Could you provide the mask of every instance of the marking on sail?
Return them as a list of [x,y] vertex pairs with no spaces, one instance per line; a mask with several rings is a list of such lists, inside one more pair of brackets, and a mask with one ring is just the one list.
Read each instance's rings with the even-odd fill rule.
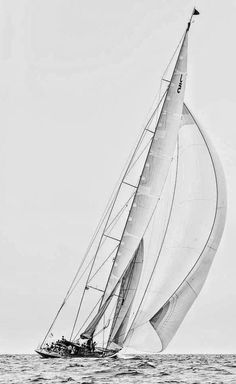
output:
[[183,75],[181,74],[178,87],[177,89],[177,93],[179,94],[182,88],[183,82]]

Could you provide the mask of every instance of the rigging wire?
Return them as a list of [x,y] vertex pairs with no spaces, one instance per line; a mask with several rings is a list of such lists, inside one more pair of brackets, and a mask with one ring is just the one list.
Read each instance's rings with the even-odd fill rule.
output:
[[98,273],[108,260],[114,253],[118,247],[118,243],[115,248],[112,251],[107,257],[104,262],[103,262],[92,276],[88,282],[89,284],[92,280]]
[[75,340],[81,331],[82,329],[83,328],[90,317],[95,310],[101,300],[101,298],[100,298],[92,309],[88,316],[87,317],[84,322],[81,326],[79,330],[74,337],[73,340]]
[[[143,132],[139,140],[134,152],[131,157],[129,161],[128,166],[123,175],[120,183],[118,187],[113,200],[112,201],[109,212],[107,214],[109,215],[106,217],[106,221],[104,218],[105,224],[105,225],[96,250],[93,259],[87,279],[85,286],[85,288],[87,284],[89,279],[97,256],[99,250],[102,243],[103,237],[110,219],[112,211],[119,193],[123,182],[124,181],[130,166],[131,165],[137,151],[141,144],[145,134],[145,130],[143,130]],[[74,331],[77,321],[82,304],[85,294],[85,289],[84,289],[79,305],[74,322],[71,333],[70,340],[72,339]]]
[[[99,248],[102,242],[103,237],[110,219],[111,214],[117,198],[121,188],[122,184],[126,177],[130,167],[141,144],[146,133],[146,129],[150,124],[151,123],[160,104],[164,98],[167,92],[166,90],[163,95],[160,101],[152,114],[145,127],[139,140],[134,152],[133,153],[129,161],[128,166],[124,173],[120,183],[119,185],[109,212],[106,221],[97,249],[94,255],[93,260],[87,280],[85,286],[86,287],[92,271],[94,263],[96,259]],[[85,289],[84,289],[79,305],[74,322],[71,333],[70,340],[72,339],[74,331],[78,318],[85,295]],[[136,190],[135,195],[137,191],[138,190]],[[114,261],[115,263],[115,258]]]
[[[122,170],[121,175],[118,180],[113,190],[110,198],[107,204],[100,220],[90,241],[87,249],[82,260],[68,289],[62,303],[57,312],[41,344],[41,348],[42,347],[48,336],[58,317],[61,311],[70,295],[71,291],[75,291],[74,290],[73,286],[84,263],[87,258],[89,253],[100,230],[105,220],[107,215],[114,205],[114,201],[116,201],[117,193],[115,193],[118,187],[118,192],[119,190],[120,180],[127,176],[125,171],[125,176],[122,177],[122,175],[126,169],[132,161],[132,160],[142,141],[145,134],[145,129],[150,123],[155,113],[153,113],[142,132],[141,136],[137,142],[134,151],[131,152],[128,158],[131,156],[130,160],[126,161],[125,165]],[[134,153],[131,157],[132,152]]]
[[95,334],[94,333],[94,337],[98,336],[100,333],[104,331],[104,329],[108,328],[108,327],[110,324],[110,318],[108,321],[102,329]]
[[[41,347],[42,347],[49,334],[55,323],[59,315],[67,300],[75,289],[74,284],[77,286],[76,280],[88,255],[101,228],[106,220],[105,229],[110,217],[110,215],[120,190],[120,186],[130,170],[133,168],[132,162],[147,132],[147,129],[150,125],[155,116],[162,101],[164,97],[167,92],[167,89],[163,94],[158,103],[144,127],[141,132],[141,136],[137,141],[133,149],[130,153],[126,162],[123,168],[119,178],[112,192],[110,199],[109,199],[101,218],[98,223],[98,224],[86,250],[83,258],[67,291],[62,303],[57,312],[42,342]],[[84,297],[85,289],[81,299],[81,304]],[[135,160],[135,164],[137,162],[141,155]],[[76,318],[74,326],[75,326],[78,316]],[[106,221],[107,214],[109,219]],[[92,270],[93,264],[92,262],[91,271]],[[96,252],[94,258],[96,258]],[[82,306],[80,304],[79,308]],[[72,338],[73,331],[71,335]]]
[[[112,277],[113,268],[116,262],[117,256],[119,252],[119,248],[118,248],[116,256],[114,259],[113,263],[106,285],[102,299],[99,309],[100,309],[103,303],[103,300],[105,296],[108,285],[110,281],[111,275]],[[144,171],[145,165],[145,160],[142,171],[140,176],[138,185],[136,189],[133,202],[134,202],[136,196],[138,191],[139,186],[141,181],[141,177]],[[125,232],[126,228],[129,218],[130,213],[132,209],[133,204],[132,204],[129,211],[125,225],[123,231],[121,238],[122,239]],[[153,135],[151,140],[151,144],[147,153],[146,158],[149,156],[149,153],[151,149],[151,145],[152,145],[154,139],[155,133],[157,130],[158,125],[156,123],[155,131]],[[168,87],[166,91],[164,93],[156,108],[156,110],[157,110],[159,106],[164,99],[167,93]],[[150,221],[153,215],[152,213]],[[129,263],[128,262],[127,269],[129,265]],[[126,272],[124,271],[123,271],[124,273]],[[122,277],[121,275],[120,279]]]

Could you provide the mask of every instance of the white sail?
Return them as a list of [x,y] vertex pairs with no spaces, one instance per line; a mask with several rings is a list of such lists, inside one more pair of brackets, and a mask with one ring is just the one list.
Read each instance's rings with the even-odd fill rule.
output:
[[186,32],[167,93],[165,99],[154,136],[150,148],[141,176],[140,181],[130,212],[117,253],[115,262],[113,266],[103,299],[103,303],[108,298],[117,282],[123,275],[141,240],[150,221],[162,191],[174,153],[176,142],[181,120],[186,79],[187,63],[187,32]]
[[114,343],[121,347],[126,334],[128,321],[133,302],[137,289],[139,283],[142,270],[144,249],[143,248],[143,239],[141,242],[137,250],[134,258],[122,280],[118,299],[111,329],[108,345]]
[[[226,205],[226,198],[224,176],[218,158],[209,141],[194,120],[188,109],[184,106],[183,115],[183,125],[179,135],[179,147],[177,176],[175,192],[173,198],[173,205],[164,237],[156,246],[156,264],[144,297],[124,343],[125,347],[154,352],[158,352],[157,346],[159,341],[159,350],[163,350],[172,338],[201,289],[207,276],[208,272],[222,235],[225,221]],[[140,339],[140,331],[143,335],[146,331],[146,338],[156,333],[156,339],[153,345],[144,345]],[[153,238],[158,229],[154,228]]]

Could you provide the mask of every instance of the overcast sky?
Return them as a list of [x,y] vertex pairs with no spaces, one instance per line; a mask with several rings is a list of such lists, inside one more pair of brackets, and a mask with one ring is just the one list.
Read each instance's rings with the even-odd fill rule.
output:
[[[191,0],[0,0],[0,264],[0,353],[31,353],[42,338],[63,297],[77,265],[87,245],[125,161],[146,119],[158,90],[161,76],[184,30],[194,4]],[[166,352],[235,352],[236,346],[235,322],[236,316],[236,264],[234,243],[236,223],[236,118],[236,50],[235,46],[236,26],[236,0],[200,0],[195,3],[201,14],[191,28],[189,43],[189,58],[186,102],[208,133],[222,161],[226,176],[228,193],[228,212],[224,236],[204,288]]]

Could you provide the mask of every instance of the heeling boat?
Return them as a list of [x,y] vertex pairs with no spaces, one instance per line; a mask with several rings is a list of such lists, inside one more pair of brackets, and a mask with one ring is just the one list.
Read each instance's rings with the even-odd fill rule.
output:
[[[220,162],[210,141],[184,102],[187,70],[187,56],[188,36],[193,17],[199,13],[195,8],[180,43],[179,51],[170,79],[165,79],[166,86],[158,104],[140,137],[91,241],[82,262],[56,315],[41,345],[36,351],[43,357],[106,357],[118,353],[156,353],[164,350],[170,342],[201,289],[206,278],[223,233],[226,211],[226,197],[224,176]],[[79,294],[80,299],[69,335],[49,345],[47,341],[58,318],[72,294]]]

